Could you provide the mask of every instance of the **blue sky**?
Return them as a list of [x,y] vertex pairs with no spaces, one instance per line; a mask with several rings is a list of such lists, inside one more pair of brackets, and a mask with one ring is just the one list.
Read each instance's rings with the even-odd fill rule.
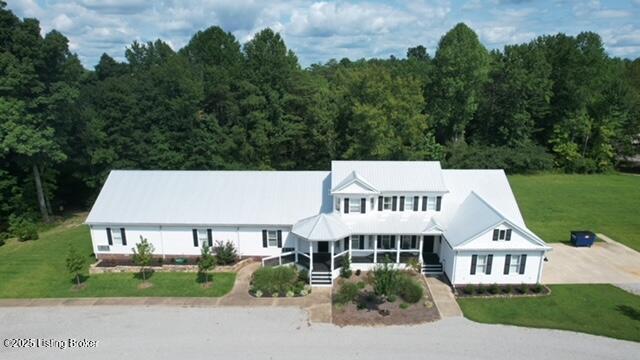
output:
[[598,32],[602,37],[609,55],[631,58],[640,57],[640,0],[612,1],[588,0],[480,0],[331,1],[184,0],[162,0],[156,1],[134,0],[6,0],[9,8],[21,17],[37,17],[45,32],[55,28],[69,37],[72,51],[77,53],[86,67],[93,67],[103,52],[121,60],[126,47],[134,41],[148,41],[160,38],[169,43],[176,50],[185,45],[193,33],[212,25],[219,25],[236,36],[242,44],[262,28],[269,27],[281,33],[289,47],[295,51],[303,66],[336,58],[404,57],[407,47],[423,44],[433,56],[440,37],[457,22],[464,22],[475,30],[487,48],[501,48],[506,44],[526,42],[540,35],[561,32],[573,35],[585,30]]

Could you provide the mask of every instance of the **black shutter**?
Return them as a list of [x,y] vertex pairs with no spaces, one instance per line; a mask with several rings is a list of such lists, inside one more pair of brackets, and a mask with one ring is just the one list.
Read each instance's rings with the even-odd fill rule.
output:
[[499,240],[498,239],[499,234],[499,230],[498,229],[494,229],[493,232],[493,236],[492,240],[495,241]]
[[267,234],[267,230],[262,230],[262,238],[263,248],[267,248],[268,246]]
[[213,246],[212,229],[207,229],[208,246],[210,247],[214,247]]
[[363,235],[360,236],[359,249],[363,250],[364,248],[364,246],[365,236]]
[[525,254],[521,255],[521,259],[519,272],[520,274],[524,274],[525,273],[526,261],[527,256],[528,255]]
[[508,241],[512,240],[511,239],[512,230],[511,229],[507,229],[506,232],[506,240]]
[[389,248],[394,249],[396,248],[396,237],[397,236],[393,235],[391,237],[391,247]]
[[401,211],[404,211],[405,198],[404,196],[400,196],[400,206],[399,210]]
[[113,245],[112,235],[111,232],[111,228],[106,228],[108,243],[110,246]]
[[382,239],[381,235],[377,235],[377,243],[376,248],[381,248],[382,246]]
[[423,196],[422,199],[422,211],[426,211],[427,209],[427,202],[428,198],[427,196]]
[[411,248],[413,249],[417,248],[417,236],[415,235],[414,234],[411,238]]
[[347,214],[349,213],[349,198],[345,198],[344,201],[344,213]]
[[127,242],[125,228],[120,228],[121,235],[122,241],[122,245],[125,246],[127,245]]
[[349,250],[350,244],[350,239],[349,237],[345,237],[344,240],[344,248],[345,250]]
[[487,262],[485,274],[490,275],[491,274],[492,266],[493,255],[491,254],[490,253],[487,257]]
[[193,243],[194,247],[198,247],[198,236],[197,229],[192,229],[193,239]]
[[397,209],[397,200],[398,200],[397,196],[393,196],[392,199],[392,211],[396,211]]
[[383,198],[384,197],[380,196],[378,198],[378,211],[382,211],[383,209]]
[[418,196],[414,196],[413,205],[413,211],[418,211],[418,206],[419,198]]
[[471,264],[470,274],[473,275],[477,274],[476,273],[477,255],[472,255]]
[[278,248],[282,248],[282,232],[281,230],[277,230],[277,246]]
[[436,202],[437,200],[436,205],[436,211],[441,211],[442,196],[438,196]]
[[367,203],[366,198],[361,198],[361,210],[360,212],[364,214],[365,212],[366,214],[366,207]]
[[509,274],[510,266],[511,255],[506,255],[505,257],[504,274],[507,275]]

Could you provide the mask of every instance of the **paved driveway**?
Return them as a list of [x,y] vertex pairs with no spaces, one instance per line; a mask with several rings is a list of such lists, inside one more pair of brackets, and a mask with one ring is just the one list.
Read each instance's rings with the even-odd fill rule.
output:
[[640,344],[595,336],[564,331],[523,328],[499,325],[481,325],[459,317],[417,326],[363,327],[340,328],[329,324],[309,324],[306,312],[292,308],[231,308],[125,307],[103,306],[99,307],[11,308],[0,308],[0,338],[86,339],[99,341],[94,349],[8,349],[0,346],[0,358],[5,359],[177,359],[382,359],[424,359],[431,358],[454,359],[586,359],[636,359],[640,351]]
[[553,250],[547,254],[549,261],[545,263],[543,273],[543,283],[550,284],[577,283],[602,283],[627,284],[640,283],[640,253],[617,242],[598,234],[599,238],[605,241],[595,243],[591,248],[577,248],[561,243],[552,243]]

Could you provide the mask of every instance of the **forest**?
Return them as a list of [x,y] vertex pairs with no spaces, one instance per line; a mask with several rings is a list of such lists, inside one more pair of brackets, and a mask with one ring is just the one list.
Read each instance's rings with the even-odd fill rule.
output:
[[68,39],[55,29],[42,36],[38,19],[18,18],[0,2],[0,234],[24,221],[46,221],[70,209],[88,209],[111,169],[223,169],[328,170],[332,159],[440,160],[446,168],[503,168],[509,173],[559,172],[590,173],[614,171],[625,157],[636,154],[640,126],[640,61],[608,57],[599,34],[587,31],[574,36],[560,34],[541,36],[527,43],[509,45],[500,50],[487,50],[473,30],[461,22],[444,34],[432,55],[421,44],[407,49],[405,58],[332,60],[304,68],[279,34],[265,28],[244,44],[217,25],[195,33],[186,46],[176,51],[160,39],[149,43],[134,42],[125,50],[123,63],[104,53],[94,69],[86,69],[69,49]]

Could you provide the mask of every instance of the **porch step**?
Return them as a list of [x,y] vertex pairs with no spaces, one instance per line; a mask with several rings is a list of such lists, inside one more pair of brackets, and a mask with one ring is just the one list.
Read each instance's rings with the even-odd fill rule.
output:
[[330,286],[332,285],[332,276],[331,272],[324,272],[312,271],[311,276],[311,285]]
[[426,275],[431,275],[442,274],[443,272],[443,265],[440,263],[436,264],[424,264],[422,267],[422,273]]

